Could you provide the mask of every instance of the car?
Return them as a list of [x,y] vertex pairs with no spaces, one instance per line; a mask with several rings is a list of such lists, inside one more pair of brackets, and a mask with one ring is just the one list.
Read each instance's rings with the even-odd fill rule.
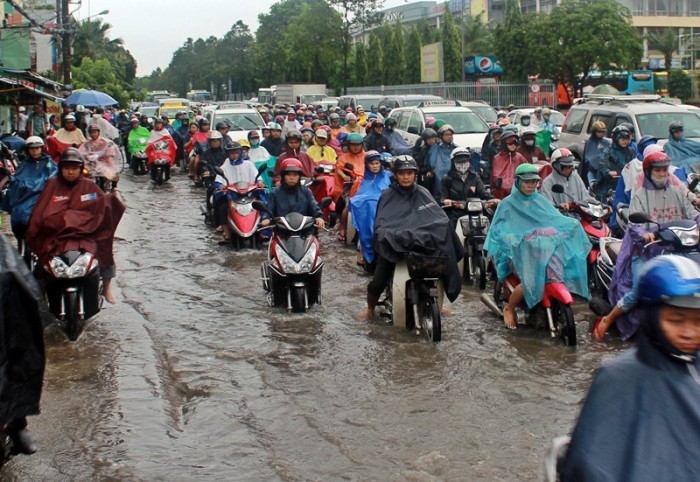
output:
[[496,123],[497,119],[497,111],[487,103],[483,101],[464,101],[460,100],[459,103],[463,106],[469,108],[482,118],[487,124],[491,124]]
[[369,113],[372,106],[377,106],[384,96],[380,95],[347,95],[339,97],[338,105],[343,111],[349,106],[356,112],[358,106],[362,106],[367,113]]
[[480,152],[484,138],[488,131],[488,125],[482,118],[469,108],[462,106],[460,102],[452,100],[438,100],[434,101],[425,101],[414,107],[404,107],[393,109],[389,117],[397,120],[397,130],[410,146],[413,146],[425,128],[425,118],[431,117],[449,124],[455,129],[454,142],[457,146],[469,148],[473,151]]
[[645,135],[651,135],[660,139],[660,144],[665,143],[669,136],[668,127],[671,121],[678,120],[684,123],[684,136],[700,142],[700,118],[696,112],[683,105],[678,105],[662,101],[659,95],[590,95],[575,100],[566,117],[559,142],[560,147],[567,147],[580,161],[583,157],[584,144],[590,136],[592,124],[599,120],[604,122],[607,128],[606,137],[610,138],[612,129],[623,123],[630,123],[634,127],[636,140]]
[[324,108],[325,111],[327,111],[331,108],[339,106],[338,105],[338,99],[333,97],[329,98],[328,97],[312,104],[317,106],[320,105]]
[[229,107],[207,111],[206,115],[213,130],[217,123],[224,121],[228,121],[231,125],[231,129],[228,134],[231,140],[236,141],[247,136],[250,131],[257,131],[261,135],[261,130],[265,123],[259,112],[254,109],[246,107],[228,108]]
[[[520,119],[522,115],[526,113],[531,115],[531,121],[532,125],[536,125],[536,119],[534,115],[535,108],[523,108],[521,109],[515,109],[508,113],[507,117],[511,123],[516,125],[520,124]],[[551,114],[550,121],[554,123],[554,124],[560,132],[565,119],[565,116],[560,112],[556,110],[550,108]]]
[[443,97],[432,95],[416,95],[412,94],[410,95],[398,95],[385,97],[379,102],[378,107],[384,106],[390,110],[400,107],[414,107],[425,101],[439,100],[443,100]]

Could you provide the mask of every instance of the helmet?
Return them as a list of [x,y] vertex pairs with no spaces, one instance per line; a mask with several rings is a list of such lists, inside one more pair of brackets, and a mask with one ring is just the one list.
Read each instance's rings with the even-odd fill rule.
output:
[[368,163],[375,160],[382,160],[382,156],[381,155],[378,151],[375,150],[371,150],[366,152],[365,157],[365,162]]
[[509,131],[504,131],[504,132],[500,140],[502,146],[504,146],[507,144],[507,140],[513,138],[517,139],[518,141],[518,136],[517,131],[511,130],[507,130]]
[[330,120],[340,120],[340,115],[337,113],[331,113],[329,117]]
[[37,136],[31,136],[26,139],[24,147],[27,148],[38,147],[42,147],[45,145],[43,140],[41,137]]
[[281,162],[280,175],[283,176],[289,172],[296,172],[302,175],[303,171],[303,167],[301,161],[295,158],[288,158]]
[[679,131],[682,131],[684,127],[682,122],[677,120],[673,120],[669,125],[669,133],[672,134]]
[[530,136],[535,137],[536,135],[536,131],[534,127],[526,127],[522,132],[520,137],[523,138],[527,137],[525,136]]
[[139,119],[137,117],[133,117],[130,119],[130,123],[135,123],[133,122],[139,123]]
[[700,267],[694,260],[678,255],[662,255],[654,258],[645,264],[639,278],[638,290],[639,302],[643,304],[666,304],[678,307],[700,309]]
[[363,142],[363,138],[361,134],[354,132],[348,135],[346,140],[348,144],[362,144]]
[[64,117],[64,122],[75,122],[76,120],[75,116],[73,114],[69,114]]
[[205,118],[203,118],[199,120],[199,125],[200,127],[206,125],[210,125],[210,122]]
[[638,151],[643,153],[645,148],[651,145],[657,144],[658,138],[655,137],[650,135],[644,135],[638,142],[637,147]]
[[523,181],[532,180],[540,180],[538,167],[532,164],[526,163],[518,166],[515,171],[515,177]]
[[296,115],[296,111],[295,113],[294,109],[290,108],[287,111],[287,115]]
[[210,131],[208,135],[208,141],[217,140],[221,140],[223,139],[223,135],[217,130],[213,130],[215,131]]
[[449,124],[444,124],[437,131],[439,136],[442,137],[442,135],[449,131],[453,133],[453,135],[455,131],[453,127]]
[[425,128],[421,134],[421,138],[425,141],[428,139],[433,138],[437,138],[437,133],[434,129],[430,128]]
[[664,152],[652,152],[645,156],[642,165],[644,173],[647,178],[650,178],[652,168],[657,167],[666,167],[671,164],[669,156]]
[[426,127],[431,126],[435,124],[436,120],[434,117],[430,116],[425,118],[425,123]]
[[98,125],[94,124],[90,124],[87,129],[88,132],[95,131],[95,130],[99,132],[100,132],[100,128]]
[[607,130],[607,128],[604,122],[599,120],[596,120],[592,125],[591,131],[603,131]]
[[617,125],[612,131],[612,138],[614,143],[617,143],[618,140],[623,137],[631,137],[631,134],[627,127],[621,125]]
[[286,136],[285,141],[286,142],[291,139],[297,139],[300,143],[302,139],[302,135],[301,132],[295,129],[288,131]]
[[382,126],[383,127],[385,125],[384,120],[380,118],[376,118],[372,124],[372,127],[378,126]]
[[551,115],[551,111],[548,107],[544,107],[541,112],[542,116],[549,115]]
[[249,148],[251,147],[250,142],[245,138],[241,138],[243,139],[239,139],[238,142],[241,147]]
[[268,128],[271,130],[277,130],[281,131],[282,129],[279,123],[275,122],[272,122],[268,124]]
[[230,126],[225,122],[224,122],[221,121],[216,123],[215,128],[217,130],[221,129],[230,128]]
[[409,170],[418,171],[418,166],[414,158],[408,155],[402,155],[394,158],[394,169],[396,172],[404,170]]
[[282,115],[277,115],[274,120],[276,121],[274,122],[280,123],[284,122],[284,116]]
[[82,166],[84,165],[84,160],[82,155],[77,148],[69,147],[62,152],[60,156],[58,164],[78,164]]
[[471,151],[467,148],[462,147],[458,147],[453,149],[451,153],[450,158],[453,163],[460,163],[469,162],[471,159]]
[[527,113],[523,113],[520,117],[521,122],[522,120],[522,119],[526,118],[531,119],[531,114],[526,112]]
[[231,141],[226,143],[224,148],[227,152],[236,150],[241,151],[242,147],[238,142],[234,141]]
[[357,121],[357,116],[351,112],[348,112],[346,115],[346,119],[348,122],[351,121]]
[[561,167],[573,167],[575,164],[575,159],[572,153],[569,149],[565,148],[556,149],[552,154],[551,159],[552,167],[561,175]]
[[323,129],[320,128],[316,130],[314,134],[316,138],[328,139],[328,133]]
[[386,119],[385,123],[386,127],[396,127],[397,123],[396,118],[392,117],[390,117]]
[[314,134],[314,129],[309,126],[304,126],[300,131],[302,134],[303,137],[303,134],[308,132],[309,133],[313,136]]
[[500,118],[505,118],[507,115],[506,111],[500,110],[497,113],[497,117]]
[[642,152],[642,157],[643,159],[648,155],[654,152],[663,152],[663,147],[657,144],[651,144],[644,148]]
[[160,124],[164,124],[164,120],[163,119],[159,117],[155,117],[153,120],[154,125],[160,123]]

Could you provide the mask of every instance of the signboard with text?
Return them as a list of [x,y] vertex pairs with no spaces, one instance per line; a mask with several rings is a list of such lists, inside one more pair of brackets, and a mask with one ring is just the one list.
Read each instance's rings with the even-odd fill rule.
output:
[[423,46],[421,50],[421,83],[434,82],[444,82],[443,46],[441,42],[436,43]]
[[469,56],[465,58],[464,65],[465,71],[467,75],[488,75],[490,76],[503,74],[503,70],[496,58],[491,56]]

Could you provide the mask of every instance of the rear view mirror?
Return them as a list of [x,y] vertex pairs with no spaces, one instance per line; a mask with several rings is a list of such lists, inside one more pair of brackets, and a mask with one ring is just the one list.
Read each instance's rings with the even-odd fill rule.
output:
[[563,194],[565,191],[563,186],[559,184],[554,184],[551,189],[552,189],[552,192],[559,194]]
[[266,211],[266,205],[262,202],[258,200],[255,200],[252,202],[252,206],[255,210],[260,211]]
[[410,134],[419,135],[419,129],[415,126],[409,126],[407,130],[408,133]]
[[332,198],[330,197],[325,197],[320,201],[319,206],[322,209],[324,209],[330,206],[332,202]]
[[501,188],[503,183],[503,179],[499,177],[495,181],[495,187],[496,189],[500,189]]
[[631,213],[628,218],[632,223],[639,224],[649,223],[652,222],[649,217],[645,214],[640,212],[635,212],[637,213]]

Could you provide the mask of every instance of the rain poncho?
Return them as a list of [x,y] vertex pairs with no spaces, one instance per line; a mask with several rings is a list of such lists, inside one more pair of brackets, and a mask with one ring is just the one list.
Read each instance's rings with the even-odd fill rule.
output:
[[452,167],[451,152],[457,147],[453,144],[446,144],[441,141],[429,148],[426,158],[426,164],[430,171],[432,171],[434,175],[434,182],[433,195],[438,196],[442,178],[449,172]]
[[395,130],[391,131],[389,129],[385,129],[385,135],[388,137],[392,147],[391,152],[393,156],[406,155],[411,155],[411,148],[401,134]]
[[581,176],[590,185],[597,177],[599,167],[602,159],[607,159],[612,145],[608,139],[602,138],[598,139],[594,132],[586,142],[584,148],[583,166],[581,172]]
[[27,225],[36,202],[48,179],[57,173],[57,166],[47,154],[43,154],[36,162],[25,158],[19,167],[15,175],[11,177],[8,190],[1,202],[0,209],[10,213],[12,225]]
[[691,166],[700,163],[700,143],[694,141],[683,137],[681,140],[677,140],[671,135],[668,141],[663,148],[670,158],[673,165],[680,168],[685,168],[688,173]]
[[494,259],[499,280],[504,280],[514,269],[523,284],[526,304],[531,308],[542,300],[546,280],[550,278],[547,267],[556,270],[557,281],[563,281],[570,291],[585,298],[589,296],[586,258],[591,248],[591,244],[578,220],[564,216],[543,196],[537,192],[527,197],[517,188],[499,204],[493,219],[484,247]]
[[145,127],[140,125],[129,132],[128,139],[128,147],[129,153],[133,155],[133,154],[145,151],[150,137],[150,131]]
[[253,161],[256,169],[260,167],[261,165],[266,164],[267,168],[260,177],[266,187],[267,191],[270,192],[273,187],[273,183],[271,174],[273,173],[277,161],[276,157],[271,156],[264,160]]
[[[550,148],[552,137],[552,132],[546,129],[542,129],[537,131],[535,139],[535,146],[539,147],[544,153],[550,152]],[[529,156],[525,156],[528,162],[533,162]],[[546,161],[546,155],[544,159]],[[520,148],[518,150],[520,153]]]
[[[700,470],[700,381],[697,374],[700,366],[697,356],[691,363],[675,359],[663,347],[668,344],[656,322],[645,320],[640,334],[638,347],[617,358],[599,370],[594,379],[580,414],[565,458],[559,468],[561,482],[582,481],[621,481],[652,482],[663,481],[686,482],[697,481]],[[648,316],[658,318],[657,310],[647,308]]]
[[155,160],[163,159],[167,159],[172,167],[175,163],[177,150],[176,143],[170,135],[166,135],[157,140],[149,142],[145,151],[145,152],[148,157],[148,164],[149,168]]
[[[500,152],[491,160],[491,176],[490,181],[491,191],[494,196],[499,199],[503,199],[508,196],[514,184],[515,176],[515,171],[519,165],[527,163],[527,160],[520,154],[516,152],[511,152],[504,146]],[[498,177],[502,180],[501,186],[497,188],[496,185]]]
[[[593,197],[589,195],[588,191],[579,175],[574,171],[568,178],[553,170],[551,174],[542,182],[541,192],[544,197],[557,206],[563,203],[567,203],[571,202],[573,197],[573,202],[584,201],[594,201]],[[556,183],[564,187],[564,193],[560,194],[552,192],[552,188]]]
[[115,127],[108,121],[99,114],[94,114],[91,119],[90,124],[96,124],[100,129],[100,136],[112,140],[119,138],[119,130]]
[[349,207],[352,217],[352,223],[359,234],[361,247],[362,252],[365,260],[370,263],[375,259],[374,250],[372,243],[377,205],[381,192],[391,184],[391,173],[382,168],[379,173],[373,174],[367,168],[365,171],[365,176],[355,196],[351,199]]
[[97,140],[90,139],[80,146],[79,150],[83,155],[85,159],[85,166],[89,171],[91,177],[101,176],[109,180],[113,180],[118,177],[120,156],[119,149],[113,141],[100,136]]
[[267,161],[271,157],[268,151],[263,147],[258,144],[255,146],[251,146],[249,150],[249,156],[250,160],[257,163],[259,161]]
[[81,130],[76,128],[72,130],[67,130],[63,127],[57,131],[55,135],[47,137],[46,142],[46,150],[57,163],[62,152],[69,147],[78,147],[86,140]]

